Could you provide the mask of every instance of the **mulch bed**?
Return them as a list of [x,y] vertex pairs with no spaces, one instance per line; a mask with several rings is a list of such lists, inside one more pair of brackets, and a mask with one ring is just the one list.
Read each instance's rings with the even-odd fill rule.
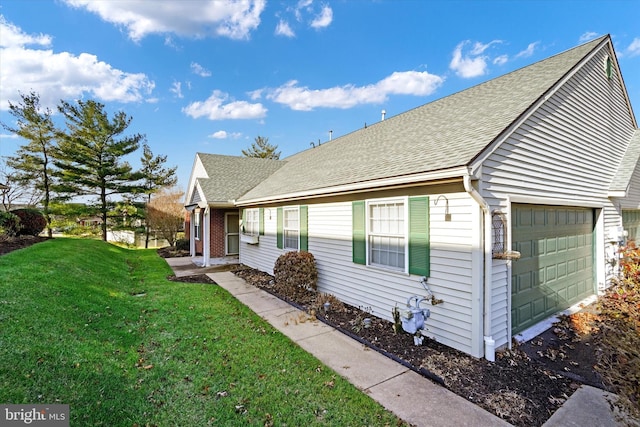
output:
[[[588,384],[603,388],[602,381],[593,368],[596,361],[597,348],[590,335],[576,332],[573,322],[562,321],[530,344],[514,345],[512,349],[498,352],[494,363],[482,359],[477,359],[427,338],[418,347],[413,343],[413,336],[401,331],[395,334],[392,322],[376,317],[361,309],[341,303],[334,297],[300,289],[293,291],[281,289],[275,282],[273,277],[263,272],[245,267],[237,270],[235,274],[252,284],[306,311],[311,315],[433,380],[459,395],[516,426],[541,426],[568,398],[582,384]],[[325,312],[323,303],[330,301],[329,310]],[[364,318],[370,319],[370,324],[366,328]]]
[[45,241],[49,239],[48,237],[36,236],[21,236],[11,237],[2,235],[0,238],[0,256],[10,252],[27,247],[40,242]]

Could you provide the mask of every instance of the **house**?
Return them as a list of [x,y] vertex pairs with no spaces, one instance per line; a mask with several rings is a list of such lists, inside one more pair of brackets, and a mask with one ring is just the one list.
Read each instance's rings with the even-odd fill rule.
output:
[[[635,238],[640,228],[640,135],[609,35],[605,36],[492,80],[384,120],[289,157],[256,182],[237,191],[221,207],[241,216],[246,242],[239,242],[239,262],[270,273],[278,256],[289,250],[307,250],[315,256],[319,273],[318,290],[391,321],[394,306],[403,306],[411,296],[433,296],[442,303],[431,306],[424,334],[470,355],[494,360],[496,348],[510,346],[513,337],[546,318],[601,291],[615,272],[617,251],[626,231]],[[216,169],[216,157],[208,157],[211,163],[198,162],[199,153],[190,184],[203,200],[202,183],[194,177]],[[235,181],[218,181],[220,186],[236,185]],[[246,168],[237,177],[243,180],[250,171]]]
[[235,204],[235,200],[265,179],[283,165],[283,161],[264,159],[197,153],[189,181],[185,205],[187,212],[185,224],[185,236],[190,242],[190,251],[193,256],[199,255],[203,257],[203,266],[209,266],[210,258],[238,255],[240,244],[239,212]]

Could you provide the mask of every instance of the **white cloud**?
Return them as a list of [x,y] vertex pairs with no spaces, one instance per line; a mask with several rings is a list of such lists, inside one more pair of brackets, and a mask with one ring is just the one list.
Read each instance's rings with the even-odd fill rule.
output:
[[518,53],[515,57],[518,58],[526,58],[532,56],[535,50],[539,43],[540,42],[533,42],[528,45],[526,49]]
[[212,138],[215,139],[226,139],[227,137],[227,132],[223,130],[221,130],[219,131],[215,132],[209,136]]
[[445,81],[442,77],[430,74],[426,72],[408,71],[406,72],[396,72],[372,85],[358,87],[353,85],[347,85],[324,89],[311,89],[299,85],[297,81],[293,80],[277,88],[267,90],[267,98],[275,102],[283,104],[294,110],[309,111],[319,107],[347,109],[362,104],[379,104],[387,100],[389,95],[407,95],[424,96],[432,94]]
[[76,56],[68,52],[55,53],[50,49],[32,49],[25,46],[32,44],[49,46],[51,38],[45,35],[31,36],[24,34],[21,29],[9,23],[2,17],[0,21],[0,38],[3,42],[0,51],[0,64],[2,64],[2,72],[0,76],[0,109],[8,109],[8,100],[15,102],[19,99],[19,92],[26,93],[33,91],[39,94],[42,106],[52,108],[59,104],[60,99],[73,100],[88,95],[103,101],[132,102],[143,101],[146,96],[152,93],[155,85],[144,73],[129,73],[116,69],[89,53],[82,53]]
[[9,22],[7,22],[3,15],[0,15],[0,48],[4,48],[21,47],[29,45],[36,45],[45,47],[49,47],[52,42],[51,36],[42,34],[35,36],[26,34],[18,27]]
[[203,67],[199,64],[193,61],[190,65],[191,70],[193,73],[202,77],[209,77],[213,74],[208,70]]
[[256,90],[247,92],[247,95],[253,100],[261,99],[264,89],[258,89]]
[[280,20],[276,28],[275,33],[277,35],[285,36],[290,38],[295,37],[295,34],[288,22],[283,20]]
[[181,86],[181,82],[174,81],[170,89],[169,89],[171,93],[172,93],[178,98],[182,98],[184,97],[182,93]]
[[[330,26],[333,21],[333,11],[331,7],[326,4],[314,4],[314,0],[299,0],[295,5],[286,7],[284,11],[281,11],[275,14],[280,19],[274,34],[289,37],[296,37],[296,31],[293,27],[297,23],[308,26],[317,30]],[[280,15],[288,15],[287,19]]]
[[473,57],[469,56],[463,56],[462,52],[463,48],[469,41],[465,41],[458,44],[454,50],[452,59],[449,66],[458,76],[465,78],[477,77],[485,74],[487,67],[487,56],[477,56]]
[[630,45],[628,46],[627,51],[628,55],[632,57],[638,55],[640,55],[640,38],[634,38],[634,39]]
[[503,65],[508,62],[508,55],[505,54],[497,56],[493,61],[493,64],[498,65]]
[[262,118],[266,116],[267,109],[262,104],[258,103],[253,104],[245,101],[233,101],[229,102],[229,95],[218,90],[214,90],[211,96],[206,100],[202,102],[194,102],[182,109],[184,113],[193,118],[205,117],[211,120],[242,119],[251,119]]
[[231,133],[229,133],[223,130],[221,130],[214,133],[208,136],[211,138],[216,139],[239,139],[242,135],[242,133],[235,132]]
[[[466,78],[470,78],[480,76],[487,73],[487,65],[490,60],[490,56],[484,53],[493,45],[502,43],[502,40],[494,40],[485,44],[479,42],[475,42],[469,51],[462,54],[465,47],[471,43],[468,39],[459,43],[454,50],[452,55],[452,59],[449,65],[450,69],[454,71],[459,77]],[[495,63],[502,63],[506,62],[507,57],[503,54],[492,61]]]
[[599,36],[600,35],[596,32],[584,32],[579,38],[579,42],[582,43],[587,42]]
[[260,16],[265,7],[265,0],[223,1],[216,0],[196,1],[165,0],[161,1],[130,1],[126,2],[116,1],[64,0],[68,5],[79,8],[83,8],[98,15],[105,21],[124,27],[132,40],[139,41],[147,35],[173,33],[179,36],[201,38],[213,35],[227,37],[233,39],[248,39],[252,31],[260,25]]
[[313,19],[310,25],[312,28],[319,29],[328,27],[331,23],[333,19],[333,11],[329,6],[325,5],[322,9],[320,13]]

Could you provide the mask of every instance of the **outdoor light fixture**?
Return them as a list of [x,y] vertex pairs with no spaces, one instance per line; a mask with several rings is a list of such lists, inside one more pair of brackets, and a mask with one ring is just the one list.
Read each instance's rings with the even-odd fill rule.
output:
[[445,200],[445,215],[444,219],[447,223],[451,221],[451,215],[449,211],[449,205],[447,197],[443,195],[440,195],[434,202],[434,206],[438,206],[437,205],[441,198]]

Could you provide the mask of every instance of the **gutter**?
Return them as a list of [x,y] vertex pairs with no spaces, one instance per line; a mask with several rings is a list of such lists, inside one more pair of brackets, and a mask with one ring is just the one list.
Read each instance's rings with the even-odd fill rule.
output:
[[459,181],[460,177],[468,173],[467,167],[458,167],[454,168],[433,172],[422,173],[411,175],[406,175],[353,183],[320,188],[282,194],[278,195],[236,200],[235,205],[239,207],[291,202],[311,198],[320,198],[354,194],[373,191],[381,189],[402,188],[421,185],[430,182],[435,184],[440,183]]
[[488,203],[473,186],[470,173],[468,171],[463,177],[463,183],[465,191],[476,201],[481,208],[483,213],[482,225],[484,230],[482,235],[482,239],[484,248],[483,253],[484,266],[483,283],[482,289],[484,306],[483,324],[484,354],[486,359],[492,362],[495,362],[495,341],[491,335],[492,324],[491,319],[492,296],[491,292],[492,274],[492,246],[491,237],[492,233],[491,224],[491,211]]

